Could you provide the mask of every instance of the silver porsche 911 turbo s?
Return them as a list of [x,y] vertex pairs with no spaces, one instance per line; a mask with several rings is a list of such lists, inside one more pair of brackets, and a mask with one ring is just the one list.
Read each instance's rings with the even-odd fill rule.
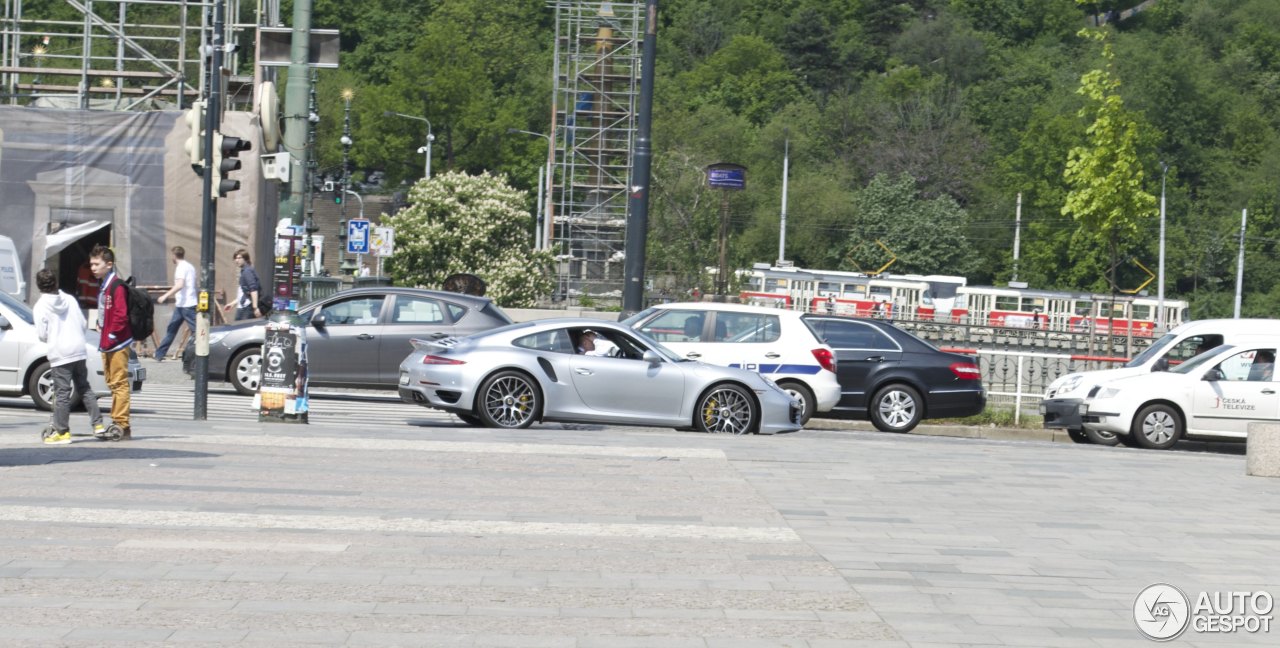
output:
[[788,432],[800,429],[800,406],[792,397],[754,371],[710,365],[681,358],[643,334],[620,324],[589,319],[567,318],[515,324],[461,338],[413,341],[415,351],[400,364],[399,391],[402,400],[454,413],[471,425],[513,429],[525,428],[537,421],[575,422],[672,427],[678,429],[731,434]]

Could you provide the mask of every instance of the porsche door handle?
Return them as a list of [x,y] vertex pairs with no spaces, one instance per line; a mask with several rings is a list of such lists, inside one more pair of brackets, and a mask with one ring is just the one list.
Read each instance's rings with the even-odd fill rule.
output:
[[776,358],[780,357],[780,354],[776,352],[769,352],[765,354],[765,357],[772,359],[776,359]]
[[593,375],[593,373],[591,370],[584,368],[575,368],[575,373],[586,376]]
[[696,359],[701,357],[701,354],[697,352],[690,352],[686,354],[687,359],[688,358],[692,358]]
[[362,341],[375,339],[373,335],[365,333],[355,336],[355,340],[362,340]]

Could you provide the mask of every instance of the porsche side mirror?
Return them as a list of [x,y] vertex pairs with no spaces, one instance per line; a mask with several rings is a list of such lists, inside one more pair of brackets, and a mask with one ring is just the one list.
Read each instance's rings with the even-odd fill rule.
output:
[[1211,382],[1221,381],[1225,379],[1223,372],[1220,369],[1214,368],[1204,374],[1203,380]]
[[656,351],[650,350],[646,350],[642,357],[643,360],[651,365],[656,365],[662,363],[662,358]]

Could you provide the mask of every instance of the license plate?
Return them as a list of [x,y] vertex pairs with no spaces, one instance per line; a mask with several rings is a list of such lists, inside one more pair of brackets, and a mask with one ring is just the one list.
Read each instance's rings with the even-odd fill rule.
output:
[[410,381],[409,374],[406,372],[401,372],[399,378],[399,385],[408,385]]

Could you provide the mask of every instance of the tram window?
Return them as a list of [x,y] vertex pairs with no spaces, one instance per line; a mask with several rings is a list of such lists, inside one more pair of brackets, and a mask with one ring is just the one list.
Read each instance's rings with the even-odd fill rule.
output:
[[1099,306],[1100,317],[1108,317],[1122,319],[1125,317],[1126,305],[1123,301],[1112,304],[1111,302],[1102,302]]
[[850,297],[865,297],[866,293],[866,286],[858,284],[845,284],[843,288],[843,295]]
[[891,288],[887,286],[870,286],[869,289],[870,295],[875,296],[879,296],[887,298],[891,297]]
[[997,295],[996,300],[995,309],[1005,311],[1015,311],[1019,310],[1019,297],[1015,295],[1011,296],[1007,295]]
[[786,279],[779,279],[767,278],[765,284],[764,292],[777,292],[778,290],[786,288]]
[[1073,310],[1076,315],[1087,316],[1091,314],[1092,312],[1091,302],[1087,301],[1075,301]]
[[1139,320],[1152,320],[1151,306],[1147,305],[1134,304],[1132,307],[1133,314],[1133,318]]
[[1044,311],[1045,300],[1042,298],[1023,298],[1021,302],[1022,305],[1021,310],[1025,312],[1029,312],[1037,310]]
[[823,295],[839,293],[840,287],[839,283],[829,282],[819,282],[818,289],[819,293]]

